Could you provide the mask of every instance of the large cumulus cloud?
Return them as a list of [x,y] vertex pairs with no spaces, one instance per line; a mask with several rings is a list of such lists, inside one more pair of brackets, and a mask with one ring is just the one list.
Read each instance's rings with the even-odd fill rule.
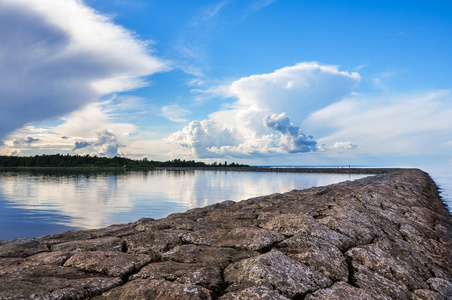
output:
[[[168,141],[184,147],[189,147],[199,157],[235,156],[235,157],[316,151],[318,147],[312,137],[303,133],[299,125],[312,113],[351,95],[360,80],[360,74],[341,71],[335,66],[322,65],[313,61],[279,69],[271,73],[251,76],[240,79],[227,86],[220,89],[225,97],[233,97],[237,99],[230,107],[210,114],[208,120],[194,122],[169,137]],[[198,126],[203,123],[216,125],[214,131],[205,126]],[[228,136],[217,140],[217,136]]]
[[61,116],[80,108],[88,103],[98,100],[102,95],[136,88],[147,85],[143,77],[167,69],[166,64],[150,54],[147,44],[135,38],[134,34],[115,24],[110,20],[76,0],[1,0],[0,5],[0,78],[0,138],[28,123]]
[[264,118],[264,124],[265,126],[281,133],[279,145],[281,149],[289,153],[308,152],[317,150],[316,141],[312,140],[312,136],[305,136],[300,128],[293,125],[288,118],[284,112],[280,114],[276,114],[268,115]]
[[170,136],[170,141],[181,146],[190,148],[195,156],[204,158],[209,157],[218,157],[207,148],[213,147],[221,147],[225,145],[237,144],[235,129],[226,127],[219,123],[211,120],[204,120],[202,121],[193,121],[187,126],[180,131],[175,133]]
[[92,142],[80,141],[75,141],[75,147],[71,150],[74,151],[88,147],[93,147],[95,151],[94,153],[98,155],[111,157],[120,155],[122,154],[118,151],[121,146],[118,141],[117,136],[112,132],[107,130],[103,130],[105,131],[100,132],[96,141]]

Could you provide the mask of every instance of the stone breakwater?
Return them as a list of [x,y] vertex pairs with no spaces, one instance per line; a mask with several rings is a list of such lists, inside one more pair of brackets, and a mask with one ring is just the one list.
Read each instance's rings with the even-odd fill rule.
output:
[[68,232],[36,239],[22,239],[0,242],[0,299],[229,299],[452,299],[452,224],[449,212],[439,197],[435,184],[426,173],[419,170],[400,170],[390,173],[333,185],[259,197],[235,203],[230,201],[171,215],[161,220],[143,219],[136,222],[94,230]]

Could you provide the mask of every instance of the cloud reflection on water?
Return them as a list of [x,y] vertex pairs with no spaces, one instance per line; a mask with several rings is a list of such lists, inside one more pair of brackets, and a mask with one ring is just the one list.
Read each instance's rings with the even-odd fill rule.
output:
[[[50,221],[48,213],[45,220],[33,220],[37,222],[46,222],[78,228],[96,228],[113,224],[135,221],[142,217],[162,218],[169,214],[228,200],[236,201],[267,194],[330,184],[336,182],[364,177],[360,175],[281,173],[266,173],[211,171],[152,171],[118,174],[70,174],[58,175],[19,173],[0,173],[0,201],[3,197],[7,207],[24,210],[30,219],[39,218],[37,212],[46,212],[56,216]],[[36,233],[36,237],[48,233]]]

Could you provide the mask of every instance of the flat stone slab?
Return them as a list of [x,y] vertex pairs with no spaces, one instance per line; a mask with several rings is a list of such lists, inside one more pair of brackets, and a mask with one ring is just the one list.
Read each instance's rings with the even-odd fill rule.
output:
[[36,239],[24,238],[0,242],[0,299],[278,299],[403,299],[452,299],[452,224],[450,214],[439,196],[436,186],[427,173],[414,169],[405,169],[333,185],[253,198],[239,202],[228,201],[171,215],[159,220],[144,218],[132,223],[91,230],[66,232]]
[[242,260],[227,267],[224,272],[225,281],[230,285],[229,290],[241,289],[256,286],[262,286],[276,290],[283,295],[290,298],[305,296],[309,292],[313,292],[321,288],[325,288],[331,286],[333,282],[330,279],[319,272],[301,263],[286,256],[282,252],[276,251],[272,251],[265,254],[252,258]]
[[79,252],[70,257],[63,265],[65,267],[72,267],[91,273],[96,273],[113,277],[118,277],[123,278],[127,275],[139,270],[145,265],[149,263],[153,260],[153,257],[148,255],[138,255],[112,251],[107,252],[101,251],[91,251],[87,252]]

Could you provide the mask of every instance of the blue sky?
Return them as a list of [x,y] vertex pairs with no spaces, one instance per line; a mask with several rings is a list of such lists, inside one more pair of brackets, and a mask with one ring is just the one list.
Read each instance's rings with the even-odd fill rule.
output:
[[0,101],[0,154],[27,155],[59,153],[113,155],[164,160],[178,158],[212,161],[236,161],[258,165],[269,164],[307,165],[312,164],[337,165],[346,164],[418,166],[432,163],[450,166],[452,145],[452,59],[452,4],[448,1],[312,1],[264,0],[237,1],[108,0],[1,0],[0,6],[0,88],[3,92]]

